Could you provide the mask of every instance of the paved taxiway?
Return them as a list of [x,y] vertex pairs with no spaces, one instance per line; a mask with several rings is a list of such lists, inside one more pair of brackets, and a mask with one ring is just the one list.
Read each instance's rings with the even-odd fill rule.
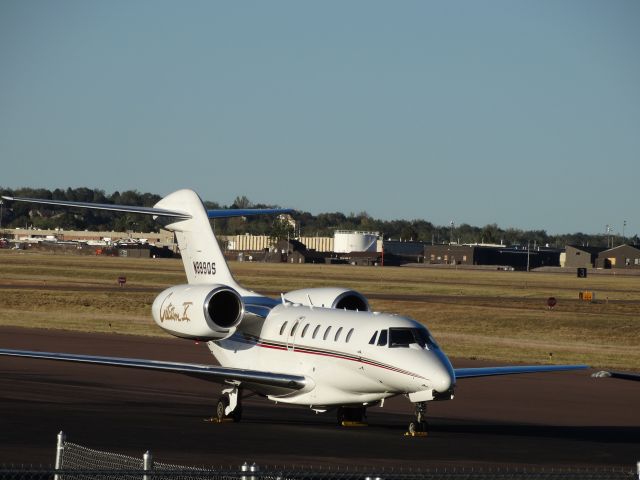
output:
[[[431,403],[429,411],[431,432],[427,438],[405,438],[403,434],[412,415],[412,406],[406,398],[389,399],[383,408],[370,408],[367,428],[344,428],[336,426],[334,412],[318,416],[306,409],[280,405],[255,397],[244,400],[244,420],[238,424],[210,424],[202,419],[211,414],[221,386],[174,374],[60,362],[0,357],[0,464],[53,464],[56,433],[64,429],[69,441],[97,449],[139,456],[149,448],[159,461],[203,465],[238,465],[246,460],[264,464],[309,465],[344,464],[422,467],[457,464],[566,465],[596,466],[633,465],[640,459],[640,383],[609,379],[592,379],[587,371],[460,380],[454,401]],[[108,334],[92,334],[0,327],[0,347],[205,363],[213,362],[205,345],[172,338],[150,338]],[[482,366],[481,362],[454,360],[454,366]]]

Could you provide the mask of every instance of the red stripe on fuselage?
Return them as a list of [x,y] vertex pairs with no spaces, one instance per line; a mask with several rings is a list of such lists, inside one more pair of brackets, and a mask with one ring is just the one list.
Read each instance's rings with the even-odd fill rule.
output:
[[[400,369],[396,367],[380,364],[361,358],[357,358],[349,357],[336,353],[325,352],[317,350],[312,350],[305,347],[301,347],[297,349],[294,346],[292,350],[295,353],[301,353],[313,355],[322,356],[352,361],[387,370],[403,374],[414,377],[421,378],[426,380],[426,378],[420,375]],[[266,344],[260,340],[254,345],[264,348],[285,351],[289,350],[285,345]]]

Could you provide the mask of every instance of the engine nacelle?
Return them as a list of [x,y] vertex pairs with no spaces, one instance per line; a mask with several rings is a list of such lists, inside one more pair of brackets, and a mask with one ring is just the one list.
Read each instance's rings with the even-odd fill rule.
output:
[[205,341],[214,340],[221,340],[233,335],[244,314],[244,306],[241,296],[232,288],[222,285],[178,285],[165,290],[155,298],[152,308],[152,314],[155,321],[161,328],[174,336]]
[[309,305],[310,301],[313,306],[338,309],[365,311],[371,311],[367,299],[363,295],[356,291],[343,288],[309,288],[307,289],[302,289],[289,292],[284,295],[285,300],[305,305]]

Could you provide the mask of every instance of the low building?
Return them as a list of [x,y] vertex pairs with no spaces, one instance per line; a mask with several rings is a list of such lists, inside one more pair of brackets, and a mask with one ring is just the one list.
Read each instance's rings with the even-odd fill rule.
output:
[[582,246],[568,245],[565,247],[564,262],[563,267],[574,268],[595,268],[597,258],[600,253],[607,249],[604,247],[598,247]]
[[461,265],[484,265],[500,267],[508,267],[518,270],[532,269],[544,266],[559,266],[561,249],[538,247],[531,249],[519,247],[509,247],[498,245],[470,245],[445,244],[441,245],[426,245],[424,252],[424,262],[430,264]]
[[409,241],[385,240],[383,242],[383,248],[385,260],[384,263],[389,264],[387,260],[391,258],[397,259],[401,263],[420,263],[424,262],[424,256],[425,242]]
[[613,268],[632,269],[640,269],[640,249],[638,246],[626,245],[621,245],[616,247],[600,252],[596,260],[596,267],[607,269]]
[[161,248],[166,247],[174,251],[178,250],[174,233],[166,230],[160,230],[160,232],[139,232],[129,231],[125,232],[105,231],[79,231],[58,229],[50,230],[28,229],[15,228],[17,229],[4,229],[0,232],[0,236],[13,239],[15,241],[26,243],[38,243],[43,241],[56,242],[82,242],[92,246],[106,246],[114,244],[120,241],[136,241],[139,243],[150,244]]
[[435,245],[426,245],[424,248],[424,262],[428,264],[468,265],[473,265],[477,264],[474,256],[476,247],[467,245],[451,244],[439,244]]

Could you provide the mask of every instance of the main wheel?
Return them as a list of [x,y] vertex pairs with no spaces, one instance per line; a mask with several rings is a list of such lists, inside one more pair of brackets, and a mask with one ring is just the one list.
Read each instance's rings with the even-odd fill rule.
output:
[[222,396],[218,401],[216,407],[216,416],[218,420],[218,421],[222,422],[226,417],[225,412],[226,409],[229,404],[229,400],[227,396]]
[[417,422],[411,422],[408,427],[408,430],[409,434],[413,435],[414,434],[418,431],[419,431]]

